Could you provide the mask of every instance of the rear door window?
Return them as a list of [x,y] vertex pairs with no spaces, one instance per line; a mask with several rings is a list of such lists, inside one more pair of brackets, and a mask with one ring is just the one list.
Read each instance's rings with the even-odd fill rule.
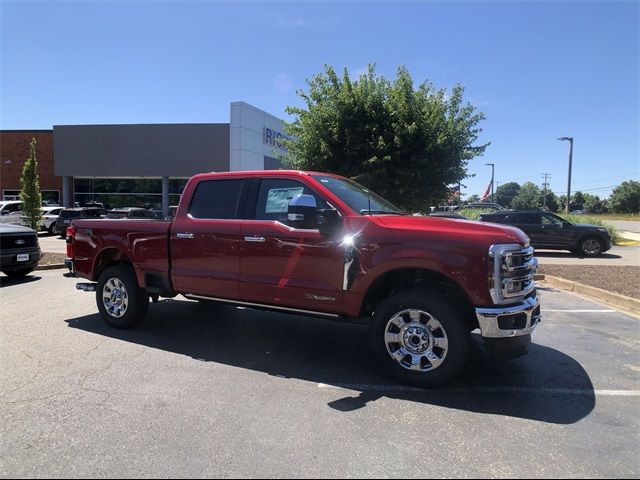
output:
[[226,180],[212,180],[200,182],[197,186],[190,207],[189,213],[192,217],[202,219],[234,219],[238,218],[238,212],[239,202],[245,180],[243,179],[230,179]]
[[514,215],[513,222],[514,224],[531,225],[540,224],[541,221],[539,213],[535,213],[519,213]]

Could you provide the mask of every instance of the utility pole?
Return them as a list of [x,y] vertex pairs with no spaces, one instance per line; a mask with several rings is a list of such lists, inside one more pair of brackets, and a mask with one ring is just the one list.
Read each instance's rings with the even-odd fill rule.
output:
[[549,185],[548,181],[551,177],[552,176],[548,173],[543,173],[542,175],[544,179],[543,188],[543,209],[546,209],[546,203],[547,189]]
[[569,141],[570,143],[569,161],[568,168],[568,181],[567,188],[566,209],[566,213],[569,214],[570,212],[571,190],[571,184],[572,164],[573,142],[574,141],[573,137],[561,137],[557,140],[564,141]]
[[494,172],[495,164],[493,163],[487,163],[484,165],[491,166],[492,170],[491,185],[491,202],[493,203],[495,202],[494,195]]

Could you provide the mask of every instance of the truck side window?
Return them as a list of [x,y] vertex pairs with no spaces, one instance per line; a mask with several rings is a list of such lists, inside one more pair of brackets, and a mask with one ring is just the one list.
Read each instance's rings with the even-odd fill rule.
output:
[[228,180],[218,180],[204,181],[199,183],[193,196],[189,212],[194,218],[209,219],[233,219],[237,218],[237,209],[244,181],[243,179],[230,179]]
[[298,194],[306,194],[313,195],[316,199],[318,209],[325,209],[329,207],[326,201],[311,189],[299,181],[288,179],[262,179],[258,195],[255,216],[255,220],[274,220],[284,224],[288,224],[288,206],[291,199]]

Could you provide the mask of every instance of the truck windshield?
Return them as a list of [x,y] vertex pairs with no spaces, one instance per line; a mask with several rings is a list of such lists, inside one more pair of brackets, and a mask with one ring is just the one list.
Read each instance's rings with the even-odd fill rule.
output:
[[338,178],[327,176],[314,175],[313,177],[329,190],[337,196],[353,210],[357,213],[368,215],[388,214],[399,215],[404,215],[406,213],[382,197],[351,180]]

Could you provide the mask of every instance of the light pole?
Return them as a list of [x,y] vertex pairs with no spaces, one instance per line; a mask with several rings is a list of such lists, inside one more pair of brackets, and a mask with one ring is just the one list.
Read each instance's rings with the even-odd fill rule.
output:
[[491,187],[491,203],[495,203],[494,200],[494,163],[487,163],[484,165],[491,166],[492,170]]
[[566,201],[566,213],[568,214],[570,213],[571,185],[572,162],[573,142],[573,137],[561,137],[557,140],[564,141],[569,141],[570,143],[569,161],[568,170],[567,198]]

